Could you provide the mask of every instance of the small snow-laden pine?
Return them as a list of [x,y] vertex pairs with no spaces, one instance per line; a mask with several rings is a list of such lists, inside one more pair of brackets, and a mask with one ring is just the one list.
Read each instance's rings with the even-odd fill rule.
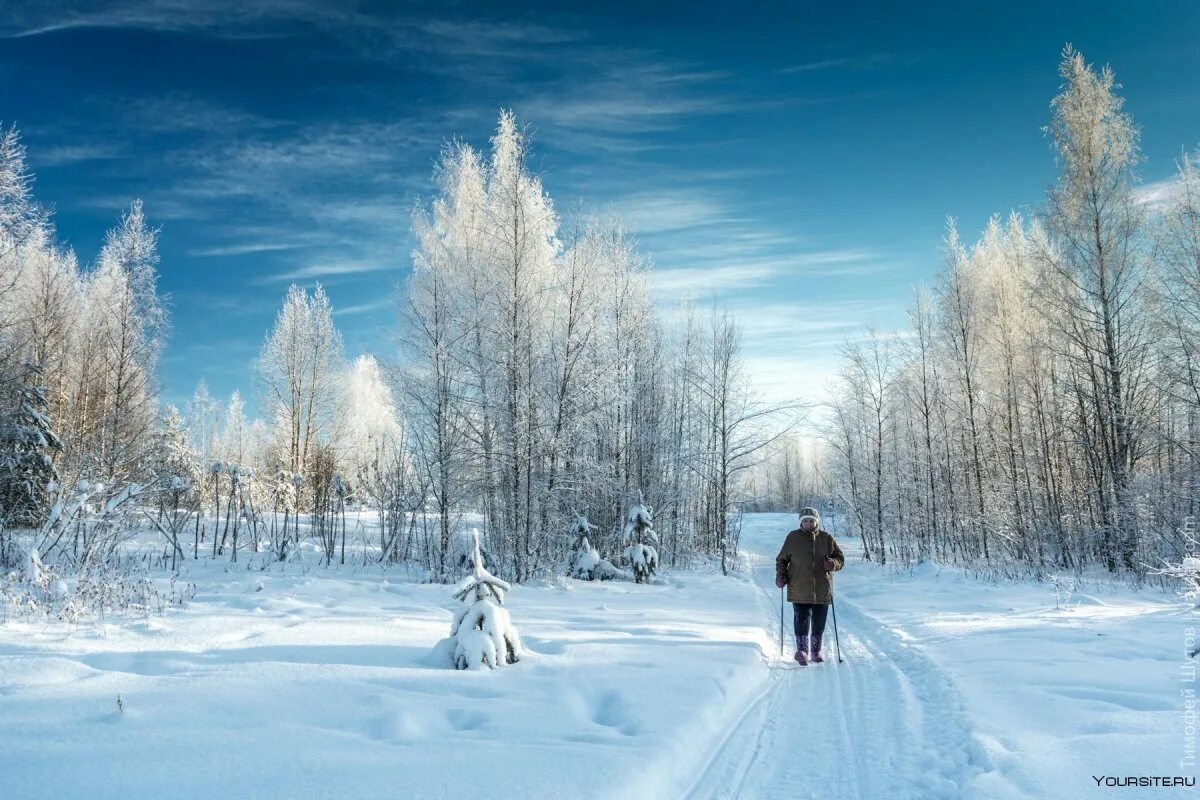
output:
[[479,669],[485,666],[494,668],[519,661],[523,651],[518,631],[513,625],[507,610],[502,607],[505,592],[511,590],[510,584],[494,576],[483,567],[477,529],[472,531],[474,542],[472,570],[454,589],[453,596],[464,604],[452,623],[451,638],[454,643],[453,661],[456,669]]
[[58,478],[50,454],[61,450],[61,444],[46,414],[48,406],[44,391],[38,384],[42,372],[35,366],[26,363],[21,379],[0,381],[0,396],[11,396],[12,410],[0,414],[0,558],[3,558],[4,542],[3,531],[10,526],[37,525],[41,523],[49,507],[49,496]]
[[653,529],[653,509],[641,502],[630,508],[624,529],[623,540],[629,543],[624,552],[625,558],[629,561],[637,583],[648,582],[658,568],[658,551],[649,542],[658,543],[658,535]]
[[440,580],[447,583],[454,582],[454,576],[473,570],[475,564],[479,562],[485,570],[497,569],[497,561],[491,551],[480,542],[474,539],[474,530],[455,529],[451,535],[450,546]]
[[601,557],[598,551],[590,542],[589,535],[598,528],[589,522],[585,514],[577,514],[572,521],[570,531],[577,538],[568,565],[568,576],[581,580],[609,580],[616,577],[620,574],[610,561]]

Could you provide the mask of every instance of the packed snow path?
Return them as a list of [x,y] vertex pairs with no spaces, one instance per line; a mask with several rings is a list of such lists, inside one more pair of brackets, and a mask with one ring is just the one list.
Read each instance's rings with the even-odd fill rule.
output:
[[[970,796],[965,785],[986,768],[973,760],[985,758],[973,742],[960,697],[947,676],[896,633],[865,615],[843,596],[837,606],[843,664],[838,664],[832,613],[826,628],[825,663],[801,667],[792,660],[791,605],[784,605],[784,657],[780,660],[775,649],[766,686],[722,738],[707,769],[696,779],[689,798],[925,798]],[[765,623],[778,639],[781,594],[774,586],[774,557],[784,532],[756,527],[747,529],[743,547],[748,556]],[[854,582],[852,556],[834,583]],[[849,556],[854,543],[841,541]]]

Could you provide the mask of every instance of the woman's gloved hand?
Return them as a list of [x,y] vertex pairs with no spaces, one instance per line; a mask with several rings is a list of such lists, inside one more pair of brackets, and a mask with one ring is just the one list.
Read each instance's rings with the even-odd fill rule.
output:
[[777,588],[783,588],[786,584],[786,580],[777,576],[775,582]]
[[824,570],[828,572],[834,571],[836,564],[831,558],[827,557],[823,561],[822,565]]

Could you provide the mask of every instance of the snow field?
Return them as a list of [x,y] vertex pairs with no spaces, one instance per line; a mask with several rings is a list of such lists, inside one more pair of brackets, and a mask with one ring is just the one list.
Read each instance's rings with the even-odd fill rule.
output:
[[649,585],[552,579],[514,588],[505,601],[527,650],[520,663],[494,671],[457,672],[431,654],[436,642],[448,635],[455,603],[449,586],[397,582],[386,575],[315,569],[308,575],[231,571],[201,563],[188,565],[200,591],[190,606],[163,616],[71,632],[58,626],[10,624],[0,629],[0,756],[11,797],[182,798],[462,797],[479,787],[520,797],[669,797],[681,778],[701,768],[702,747],[761,684],[763,632],[746,609],[754,597],[747,579],[688,573],[661,577]]
[[[1180,675],[1186,628],[1196,623],[1169,595],[1096,585],[1057,600],[1048,583],[988,583],[960,570],[925,565],[901,572],[860,562],[856,543],[831,525],[849,560],[835,582],[843,664],[838,666],[830,616],[823,664],[800,668],[791,661],[790,607],[785,609],[785,659],[778,659],[779,595],[773,586],[774,554],[793,516],[748,515],[742,537],[745,571],[734,575],[665,571],[649,585],[549,578],[514,587],[504,602],[526,650],[520,662],[496,670],[454,671],[434,653],[457,608],[449,586],[405,582],[400,571],[327,568],[293,562],[285,573],[190,561],[186,578],[199,586],[192,604],[164,615],[80,628],[17,622],[0,627],[0,762],[8,798],[458,798],[479,793],[535,798],[1023,798],[1103,796],[1091,775],[1180,775],[1184,728]],[[1181,790],[1119,789],[1121,797],[1162,797]]]

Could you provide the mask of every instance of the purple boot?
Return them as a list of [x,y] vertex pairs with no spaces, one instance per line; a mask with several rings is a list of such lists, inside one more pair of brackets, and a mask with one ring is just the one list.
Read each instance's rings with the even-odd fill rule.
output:
[[805,636],[797,637],[797,649],[794,658],[800,665],[805,666],[808,664],[807,650],[809,637]]
[[813,635],[810,640],[811,642],[811,661],[815,663],[822,663],[824,660],[821,654],[822,638],[821,636]]

